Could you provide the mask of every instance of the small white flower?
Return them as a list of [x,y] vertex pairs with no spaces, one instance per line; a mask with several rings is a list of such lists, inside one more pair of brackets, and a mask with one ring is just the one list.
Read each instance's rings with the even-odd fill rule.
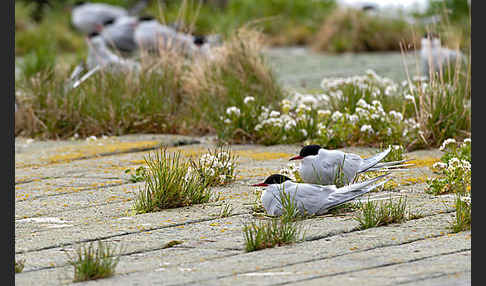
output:
[[248,96],[244,98],[244,104],[248,104],[248,103],[256,101],[255,100],[255,98],[251,96]]
[[227,117],[224,121],[225,124],[230,124],[231,122],[232,121],[228,118]]
[[404,97],[405,99],[411,101],[415,101],[415,97],[414,96],[409,94],[405,94]]
[[280,112],[272,110],[270,113],[269,117],[276,118],[280,116]]
[[300,132],[304,135],[302,136],[307,137],[308,133],[305,129],[300,129]]
[[96,136],[91,136],[87,138],[86,137],[86,141],[96,141],[97,140]]
[[463,143],[464,143],[467,144],[465,143],[471,144],[471,138],[468,138],[464,139]]
[[358,115],[354,114],[349,116],[349,121],[353,124],[357,123],[359,119]]
[[226,111],[227,115],[232,116],[230,115],[234,114],[238,117],[241,113],[240,109],[235,106],[228,107]]
[[438,169],[445,169],[447,166],[447,164],[442,162],[438,162],[434,163],[432,167]]
[[371,125],[363,125],[360,130],[362,132],[367,132],[369,134],[373,134],[374,132],[374,131]]
[[389,112],[390,116],[391,116],[396,120],[398,121],[402,121],[403,120],[403,116],[402,113],[392,110]]
[[440,151],[444,151],[446,147],[450,144],[456,144],[456,140],[452,138],[449,138],[445,140],[439,149]]
[[369,106],[364,99],[360,99],[357,103],[357,106],[364,108],[367,108]]
[[469,193],[468,195],[462,196],[459,197],[459,199],[463,202],[468,203],[466,204],[471,205],[471,197]]
[[329,110],[318,110],[318,116],[322,118],[330,115],[331,113],[331,111]]
[[343,117],[343,114],[341,112],[337,111],[336,111],[332,114],[331,118],[333,121],[337,121]]

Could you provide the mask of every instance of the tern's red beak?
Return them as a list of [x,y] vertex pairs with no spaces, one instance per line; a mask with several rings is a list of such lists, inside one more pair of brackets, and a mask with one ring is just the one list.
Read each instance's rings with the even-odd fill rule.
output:
[[296,156],[291,158],[290,157],[289,161],[294,160],[299,160],[304,158],[301,156]]
[[95,30],[99,33],[101,33],[102,29],[103,31],[103,26],[99,24],[96,24],[95,26]]
[[254,184],[250,186],[258,186],[265,187],[269,185],[264,183],[260,183],[258,184]]

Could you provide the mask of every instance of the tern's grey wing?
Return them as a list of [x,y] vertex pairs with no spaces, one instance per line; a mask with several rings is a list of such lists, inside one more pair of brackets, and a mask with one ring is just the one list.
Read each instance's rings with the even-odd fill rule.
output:
[[262,203],[268,214],[275,216],[283,215],[284,209],[282,201],[283,199],[282,195],[287,195],[295,204],[301,214],[314,215],[324,206],[328,203],[328,195],[337,189],[335,187],[327,186],[329,188],[323,188],[323,186],[310,184],[305,184],[291,182],[287,182],[277,185],[267,186],[266,191],[262,197]]
[[[380,186],[384,185],[390,178],[378,183],[374,184],[373,183],[388,175],[386,174],[359,184],[354,184],[338,189],[339,190],[328,195],[328,200],[316,214],[323,214],[327,212],[331,209],[349,201],[353,200],[355,198],[363,195]],[[342,190],[346,187],[346,191]]]
[[104,28],[101,35],[105,41],[108,46],[113,48],[122,52],[130,52],[134,51],[137,47],[134,37],[135,28],[138,22],[137,18],[129,16],[125,16],[117,18],[116,22]]
[[274,216],[280,216],[282,213],[282,206],[281,202],[276,198],[278,198],[279,190],[276,186],[277,185],[272,185],[267,187],[261,198],[262,204],[265,209],[265,210],[269,215]]

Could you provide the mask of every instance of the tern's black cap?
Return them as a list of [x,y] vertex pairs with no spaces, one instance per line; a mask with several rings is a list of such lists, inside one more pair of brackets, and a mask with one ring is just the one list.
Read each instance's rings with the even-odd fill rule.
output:
[[203,45],[206,41],[206,38],[204,36],[196,35],[194,37],[194,44],[195,44],[199,46]]
[[86,1],[78,1],[74,3],[75,8],[76,6],[80,6],[86,3]]
[[319,145],[305,145],[300,151],[299,156],[304,157],[312,155],[317,155],[319,151],[320,148],[321,150],[321,146]]
[[111,25],[115,22],[115,18],[108,18],[110,19],[105,19],[107,20],[103,21],[103,26],[106,26]]
[[139,21],[150,21],[156,19],[152,16],[148,15],[144,15],[144,16],[139,17]]
[[271,174],[264,182],[264,184],[280,184],[286,181],[291,180],[291,179],[283,175],[279,174]]
[[88,36],[88,38],[92,38],[98,36],[99,34],[99,32],[95,32],[97,31],[90,33]]

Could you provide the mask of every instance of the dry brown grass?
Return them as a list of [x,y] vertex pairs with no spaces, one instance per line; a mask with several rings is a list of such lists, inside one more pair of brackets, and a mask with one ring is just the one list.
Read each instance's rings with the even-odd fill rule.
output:
[[339,53],[344,52],[383,51],[400,50],[400,42],[404,42],[410,44],[414,42],[418,42],[414,36],[412,28],[408,23],[403,20],[397,19],[389,19],[377,16],[370,15],[365,12],[353,9],[336,9],[323,23],[312,44],[312,48],[317,51],[323,51]]
[[82,137],[104,135],[118,135],[130,133],[158,133],[201,134],[214,130],[213,123],[229,105],[241,103],[246,96],[258,96],[258,100],[268,105],[282,97],[282,91],[268,65],[261,55],[262,37],[260,33],[247,29],[241,29],[233,34],[221,47],[214,47],[212,59],[200,57],[188,58],[174,51],[163,51],[157,56],[143,54],[140,60],[142,68],[140,73],[113,74],[108,72],[98,72],[74,90],[65,90],[69,73],[59,70],[42,72],[15,85],[19,95],[20,108],[16,115],[15,134],[32,137],[51,138],[67,138],[77,134]]

